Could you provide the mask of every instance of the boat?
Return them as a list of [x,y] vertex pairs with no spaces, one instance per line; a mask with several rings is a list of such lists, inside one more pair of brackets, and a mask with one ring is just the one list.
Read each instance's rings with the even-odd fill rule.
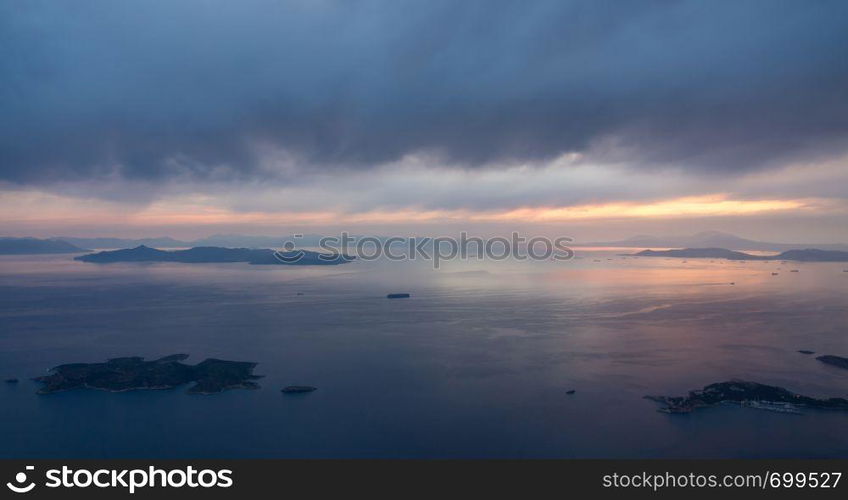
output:
[[771,275],[774,276],[778,275],[780,273],[774,272],[772,272]]
[[796,273],[800,271],[797,269],[793,269],[789,271],[795,273]]
[[410,298],[411,295],[408,293],[391,293],[386,296],[389,299],[395,299]]

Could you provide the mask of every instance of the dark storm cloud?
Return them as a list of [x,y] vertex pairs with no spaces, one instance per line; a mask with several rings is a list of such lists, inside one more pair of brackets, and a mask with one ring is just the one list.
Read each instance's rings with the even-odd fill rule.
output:
[[434,152],[447,163],[474,166],[550,158],[569,151],[586,152],[590,159],[724,171],[755,168],[813,153],[825,155],[841,151],[848,126],[848,1],[565,2],[430,1],[173,1],[120,2],[87,0],[72,2],[4,2],[0,10],[0,180],[30,184],[111,174],[117,165],[123,177],[155,179],[177,176],[255,176],[259,170],[255,144],[270,144],[290,152],[305,169],[365,168],[423,150]]

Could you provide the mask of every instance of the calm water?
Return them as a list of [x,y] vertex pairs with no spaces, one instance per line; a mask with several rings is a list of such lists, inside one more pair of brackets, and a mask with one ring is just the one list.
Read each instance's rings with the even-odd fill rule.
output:
[[[63,256],[0,257],[0,378],[19,377],[19,385],[0,384],[0,457],[848,457],[848,413],[807,412],[803,417],[736,408],[707,409],[685,416],[660,414],[644,394],[682,394],[710,383],[740,377],[816,396],[847,396],[848,371],[826,366],[797,349],[848,356],[848,275],[841,264],[800,264],[620,258],[609,252],[582,252],[575,262],[450,263],[438,272],[421,263],[357,263],[331,268],[275,268],[237,264],[85,264]],[[39,397],[30,378],[60,363],[101,361],[114,356],[140,355],[151,358],[179,352],[191,353],[190,363],[209,357],[259,362],[256,373],[265,376],[258,391],[235,390],[212,396],[190,396],[182,389],[117,394],[83,390]],[[293,384],[316,385],[320,390],[304,396],[283,396],[278,389]],[[410,300],[385,300],[389,292],[412,292]]]

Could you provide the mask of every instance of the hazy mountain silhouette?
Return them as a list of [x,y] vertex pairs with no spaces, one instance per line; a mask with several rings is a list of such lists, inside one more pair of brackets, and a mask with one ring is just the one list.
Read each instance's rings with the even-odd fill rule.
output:
[[74,245],[80,246],[85,248],[98,249],[132,248],[142,245],[158,248],[183,248],[195,246],[192,242],[178,240],[168,237],[159,237],[134,239],[107,237],[97,238],[73,237],[57,237],[50,239],[66,241]]
[[[299,248],[319,246],[319,242],[323,236],[318,234],[266,236],[231,234],[218,234],[193,240],[180,240],[168,237],[144,238],[137,239],[127,238],[108,238],[57,237],[39,241],[65,242],[81,249],[68,251],[83,251],[87,248],[100,249],[124,249],[142,246],[157,248],[217,247],[231,249],[274,249],[283,248],[286,243],[292,243]],[[600,246],[635,248],[721,248],[742,251],[775,251],[800,250],[814,248],[824,250],[848,251],[848,244],[777,243],[752,240],[717,231],[706,231],[687,236],[670,236],[660,237],[648,235],[640,235],[617,241],[595,242],[575,242],[570,245],[575,247]],[[372,237],[384,242],[389,237],[383,236]],[[39,251],[21,251],[17,253],[44,253]],[[33,238],[9,238],[21,240],[33,240]],[[350,235],[355,239],[364,236]]]
[[80,253],[90,251],[85,248],[82,248],[68,242],[59,240],[48,240],[32,238],[24,238],[0,237],[0,255],[41,254]]
[[258,249],[281,248],[286,242],[291,242],[300,247],[316,247],[322,235],[303,235],[296,238],[292,235],[280,236],[260,236],[233,234],[217,234],[210,236],[193,240],[180,240],[169,237],[139,238],[123,238],[105,237],[97,238],[75,237],[57,237],[52,239],[67,241],[73,244],[87,248],[104,249],[119,249],[134,248],[141,245],[156,248],[220,247],[231,248],[245,248]]

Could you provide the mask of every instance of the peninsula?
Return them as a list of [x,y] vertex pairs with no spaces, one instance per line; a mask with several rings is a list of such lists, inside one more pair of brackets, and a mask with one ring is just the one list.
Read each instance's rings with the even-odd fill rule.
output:
[[252,374],[257,363],[207,359],[195,365],[181,363],[189,356],[185,354],[175,354],[151,361],[146,361],[141,357],[126,357],[110,359],[103,363],[77,363],[60,365],[52,369],[48,375],[33,379],[45,385],[37,393],[46,394],[76,389],[95,389],[113,392],[122,392],[134,390],[171,389],[190,382],[196,383],[187,390],[192,394],[211,394],[234,388],[256,389],[260,386],[252,381],[262,377]]

